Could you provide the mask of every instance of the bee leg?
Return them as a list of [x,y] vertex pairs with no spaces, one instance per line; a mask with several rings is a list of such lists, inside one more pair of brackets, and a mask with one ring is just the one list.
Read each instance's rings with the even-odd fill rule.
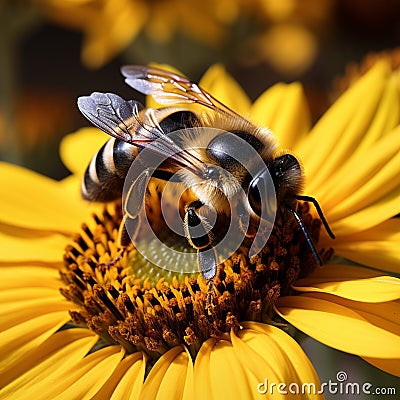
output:
[[197,200],[189,204],[186,208],[184,219],[184,228],[186,236],[190,245],[198,251],[198,258],[199,268],[203,278],[209,281],[209,288],[207,294],[207,306],[209,307],[212,303],[212,295],[214,292],[214,284],[213,279],[215,276],[217,268],[217,256],[212,243],[211,227],[205,218],[196,212],[199,208],[204,206],[203,203]]
[[111,260],[112,261],[106,262],[97,263],[97,266],[103,266],[110,267],[115,265],[118,261],[122,259],[123,255],[125,254],[126,248],[121,248],[118,253],[118,255]]
[[118,243],[120,248],[119,253],[112,261],[98,265],[103,265],[112,266],[123,257],[125,253],[132,245],[137,236],[140,225],[140,212],[143,206],[146,191],[149,181],[152,177],[167,181],[171,179],[173,181],[177,181],[177,179],[174,175],[167,171],[158,171],[148,167],[147,169],[143,170],[130,187],[125,198],[123,206],[123,218],[119,228],[118,237]]
[[130,219],[135,220],[139,214],[144,204],[144,200],[147,187],[150,180],[154,171],[153,169],[148,168],[143,170],[140,174],[135,180],[130,187],[126,195],[125,200],[123,203],[123,212],[124,216],[129,216]]
[[120,225],[118,235],[118,241],[119,245],[122,249],[130,246],[137,235],[139,229],[140,223],[139,216],[132,218],[126,214],[123,218]]
[[295,209],[290,206],[289,204],[285,203],[283,203],[283,204],[289,212],[293,215],[297,222],[303,234],[318,265],[322,266],[323,262],[317,250],[307,229],[303,223],[303,222]]
[[215,276],[217,268],[217,256],[213,246],[211,244],[201,249],[197,249],[198,253],[198,257],[199,269],[203,277],[208,281],[208,285],[206,301],[206,309],[209,310],[213,307],[214,287],[214,281],[213,279]]
[[140,211],[143,206],[147,185],[152,175],[153,169],[145,169],[136,179],[128,190],[123,206],[123,213],[124,215],[119,228],[118,237],[118,243],[120,248],[119,253],[112,261],[105,263],[101,263],[98,265],[104,265],[111,266],[121,259],[132,244],[137,235],[140,224],[140,219],[139,215]]
[[214,281],[212,280],[211,279],[208,283],[207,295],[206,300],[206,309],[209,310],[209,314],[210,312],[210,310],[213,306],[214,286]]
[[121,248],[127,248],[136,238],[140,224],[140,212],[144,205],[144,200],[147,187],[150,179],[151,179],[153,170],[150,168],[143,170],[130,187],[123,203],[123,218],[119,230],[118,241]]
[[[98,263],[97,265],[102,266],[107,266],[107,267],[115,265],[119,260],[121,260],[124,255],[132,245],[131,235],[132,237],[136,236],[139,225],[139,216],[134,219],[129,218],[129,216],[125,215],[121,223],[119,228],[118,237],[117,241],[119,248],[117,256],[112,259],[111,261],[107,262]],[[131,231],[131,234],[127,233]]]

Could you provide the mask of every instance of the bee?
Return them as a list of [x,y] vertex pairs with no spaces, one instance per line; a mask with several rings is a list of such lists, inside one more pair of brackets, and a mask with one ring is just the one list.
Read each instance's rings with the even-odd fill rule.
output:
[[[104,202],[112,201],[122,195],[124,183],[129,169],[144,149],[152,154],[156,162],[145,163],[129,187],[123,206],[123,219],[120,230],[119,239],[121,248],[126,247],[140,227],[139,214],[145,200],[146,189],[150,179],[180,183],[192,191],[195,199],[185,204],[182,224],[188,242],[197,252],[199,269],[205,279],[212,283],[217,270],[218,260],[213,236],[205,210],[212,209],[219,215],[236,215],[239,226],[247,227],[246,236],[254,236],[251,228],[270,218],[270,212],[265,213],[266,207],[284,210],[294,216],[318,264],[322,265],[322,261],[311,238],[297,210],[297,201],[312,202],[328,234],[334,237],[316,199],[300,194],[304,178],[300,164],[296,157],[289,153],[278,153],[275,136],[269,129],[258,127],[222,103],[195,83],[180,75],[154,67],[126,66],[121,69],[126,83],[141,93],[151,96],[164,107],[157,109],[145,108],[135,100],[126,100],[113,93],[95,93],[78,99],[78,107],[85,117],[111,137],[92,159],[85,173],[82,183],[82,194],[85,199]],[[192,104],[200,106],[207,112],[197,113],[183,106]],[[263,162],[255,162],[255,153]],[[251,223],[246,225],[246,215]],[[237,204],[233,210],[231,204]]]

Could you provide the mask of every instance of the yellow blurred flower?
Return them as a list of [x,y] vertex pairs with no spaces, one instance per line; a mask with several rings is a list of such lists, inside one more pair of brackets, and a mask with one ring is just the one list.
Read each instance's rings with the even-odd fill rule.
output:
[[115,0],[111,1],[99,0],[31,0],[43,5],[45,11],[49,18],[60,24],[84,32],[84,43],[82,53],[82,60],[87,66],[95,68],[104,64],[121,52],[143,31],[153,42],[162,43],[172,40],[177,32],[181,32],[189,37],[212,46],[221,43],[227,33],[226,29],[232,21],[236,19],[239,11],[237,2],[226,0],[217,1],[207,0],[182,1],[178,0],[155,1],[139,0]]
[[[144,46],[150,57],[163,57],[163,51],[154,46],[155,52],[150,51],[153,45],[171,43],[170,52],[179,51],[180,45],[174,46],[178,34],[210,47],[220,49],[220,56],[226,51],[231,58],[233,54],[240,64],[257,64],[264,61],[280,72],[289,76],[298,76],[309,68],[317,56],[318,48],[317,32],[321,31],[332,16],[332,10],[335,3],[331,0],[286,0],[277,2],[272,0],[193,0],[189,1],[171,0],[115,0],[111,1],[99,0],[29,0],[41,6],[47,18],[58,24],[84,32],[84,41],[82,51],[82,60],[88,66],[94,68],[100,67],[133,44],[133,55]],[[193,51],[192,56],[206,50],[189,44],[186,48],[188,52]],[[135,40],[143,34],[150,40],[135,47]],[[146,62],[154,61],[149,58]]]
[[241,59],[244,64],[258,64],[264,61],[281,74],[290,77],[300,76],[309,69],[317,57],[319,49],[320,32],[332,17],[332,10],[335,3],[330,0],[307,0],[303,1],[295,0],[284,0],[279,2],[271,0],[254,0],[243,5],[249,8],[248,12],[258,22],[260,29],[248,37],[241,49],[244,55]]
[[[334,242],[318,229],[313,233],[319,250],[329,259],[332,245],[337,255],[374,268],[342,264],[338,258],[311,273],[315,266],[301,248],[290,259],[290,269],[265,255],[252,263],[243,253],[234,255],[219,268],[215,308],[209,314],[206,308],[207,285],[197,276],[184,279],[172,277],[161,269],[157,272],[161,278],[154,284],[148,278],[148,264],[133,250],[115,265],[99,264],[114,258],[118,251],[116,237],[121,215],[114,207],[93,210],[79,199],[79,180],[91,156],[106,139],[94,129],[85,129],[64,139],[61,154],[73,175],[60,183],[15,166],[2,164],[0,172],[2,190],[0,216],[2,246],[0,280],[2,315],[0,329],[2,386],[0,398],[95,398],[185,399],[216,398],[248,399],[265,397],[257,389],[262,381],[319,385],[317,374],[301,348],[282,327],[287,327],[285,321],[329,346],[361,357],[381,369],[399,376],[400,323],[399,318],[400,280],[389,275],[399,273],[400,220],[392,217],[400,212],[400,97],[398,73],[392,73],[386,62],[377,64],[338,99],[315,126],[310,126],[308,110],[300,83],[277,84],[265,92],[252,104],[238,84],[219,66],[210,67],[200,84],[220,100],[260,124],[268,126],[276,133],[281,147],[292,150],[302,161],[306,177],[305,193],[318,199],[337,238]],[[304,220],[315,228],[311,211],[300,205]],[[272,280],[274,266],[280,268],[282,278]],[[285,243],[287,251],[293,251],[290,241]],[[275,392],[274,398],[287,398]],[[321,398],[317,393],[308,398]]]

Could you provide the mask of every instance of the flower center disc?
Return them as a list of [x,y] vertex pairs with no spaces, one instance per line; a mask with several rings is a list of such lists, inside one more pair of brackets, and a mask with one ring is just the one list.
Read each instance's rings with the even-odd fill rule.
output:
[[[278,298],[291,292],[291,286],[297,279],[309,275],[316,266],[316,261],[299,226],[292,216],[278,213],[277,221],[286,221],[282,226],[275,225],[265,247],[260,253],[251,259],[247,255],[252,241],[246,238],[240,248],[219,266],[215,277],[211,305],[206,300],[210,295],[207,283],[200,274],[181,274],[158,267],[147,261],[132,245],[128,251],[121,252],[117,239],[122,217],[120,206],[107,206],[101,215],[94,215],[92,221],[82,225],[81,231],[67,247],[64,256],[64,265],[59,272],[66,286],[61,288],[62,294],[76,306],[70,312],[73,323],[86,326],[95,332],[107,343],[122,345],[128,352],[145,351],[152,360],[180,343],[187,347],[194,358],[202,343],[210,337],[220,338],[232,328],[240,328],[240,321],[280,322],[273,310],[273,304]],[[317,247],[321,224],[319,219],[313,218],[306,203],[298,203],[298,212]],[[192,251],[185,239],[174,244],[183,251]],[[162,251],[158,256],[163,265],[180,260],[163,260]],[[320,255],[325,262],[332,255],[327,252]],[[157,252],[157,247],[150,243],[153,252]]]

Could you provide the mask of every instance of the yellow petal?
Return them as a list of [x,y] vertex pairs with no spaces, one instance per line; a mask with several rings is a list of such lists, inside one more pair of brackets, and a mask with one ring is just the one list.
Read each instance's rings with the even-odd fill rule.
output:
[[182,395],[182,399],[185,400],[192,400],[194,397],[194,367],[193,360],[187,348],[185,348],[185,349],[187,356],[188,361],[185,379],[185,383]]
[[400,359],[384,359],[374,358],[362,357],[363,359],[372,365],[381,370],[393,375],[400,377]]
[[[346,235],[360,232],[369,229],[382,223],[391,218],[400,212],[400,185],[398,187],[371,205],[355,213],[334,222],[330,225],[333,231],[338,236]],[[329,221],[329,212],[327,217]]]
[[395,240],[400,240],[400,218],[392,218],[381,223],[367,230],[365,230],[345,236],[341,236],[335,240],[336,244],[348,243],[349,242],[372,241],[376,242],[390,240],[397,241]]
[[258,124],[270,128],[277,138],[281,147],[288,149],[295,149],[296,145],[309,130],[310,126],[310,114],[304,93],[302,85],[299,83],[286,84],[280,83],[275,85],[266,91],[256,100],[251,108],[251,120]]
[[[188,386],[186,380],[187,374],[188,376],[188,371],[193,369],[193,364],[191,359],[186,352],[181,352],[174,360],[170,365],[168,369],[165,373],[159,388],[157,399],[158,398],[161,400],[178,399],[183,398],[184,391]],[[193,398],[194,391],[192,386],[191,390],[188,390],[188,398]],[[178,375],[183,378],[176,382],[172,385],[171,384]],[[193,380],[192,383],[193,386]]]
[[[148,399],[181,399],[189,382],[185,381],[190,374],[189,370],[193,368],[193,365],[191,359],[182,347],[178,346],[173,348],[161,356],[151,370],[145,381],[141,394],[141,399],[145,400]],[[193,398],[193,386],[189,392],[189,398]],[[180,380],[176,380],[177,376],[179,376]]]
[[62,141],[60,147],[60,155],[62,160],[65,165],[72,173],[77,175],[81,178],[93,156],[110,137],[99,129],[92,127],[86,127],[88,128],[83,128],[74,133],[65,136]]
[[284,297],[278,300],[276,307],[278,313],[285,319],[301,331],[327,345],[342,351],[363,356],[377,358],[393,358],[400,357],[400,338],[398,334],[400,327],[398,323],[388,320],[387,314],[384,318],[358,310],[363,308],[377,310],[376,306],[381,307],[380,311],[383,311],[384,305],[392,304],[392,308],[400,308],[392,303],[382,303],[376,304],[355,302],[326,294],[316,293],[304,295]]
[[298,149],[305,167],[306,175],[311,178],[308,181],[308,189],[312,193],[329,178],[340,165],[352,154],[358,143],[367,130],[379,102],[389,71],[388,65],[383,62],[377,64],[337,100],[313,128],[307,138]]
[[1,267],[0,272],[0,287],[1,291],[0,301],[1,307],[0,350],[2,354],[6,354],[1,362],[2,368],[9,368],[44,341],[61,326],[70,320],[68,312],[71,305],[59,294],[60,278],[55,268],[37,267]]
[[76,201],[68,195],[69,193],[60,189],[58,182],[29,170],[13,165],[4,163],[0,163],[0,197],[1,201],[0,214],[0,221],[11,226],[23,227],[35,230],[42,230],[54,232],[68,233],[78,231],[83,220],[88,218],[91,212],[90,207],[82,201]]
[[398,106],[400,103],[400,98],[398,74],[395,73],[390,76],[385,85],[381,100],[372,122],[362,141],[356,150],[356,152],[364,152],[367,148],[372,148],[378,141],[382,137],[399,125],[400,119],[400,109]]
[[388,271],[384,270],[382,271],[369,269],[368,267],[346,264],[328,264],[316,269],[306,278],[300,279],[296,281],[296,286],[307,286],[327,282],[366,279],[388,275]]
[[[60,299],[62,302],[64,299],[60,294],[58,288],[54,288],[42,287],[39,286],[35,287],[13,287],[12,289],[0,290],[0,304],[7,304],[7,307],[11,307],[10,314],[15,311],[14,307],[18,308],[18,303],[27,301],[36,300],[44,300],[50,298],[52,299],[52,303],[56,298],[59,303]],[[0,312],[5,312],[8,310],[4,309],[5,310],[0,310]]]
[[145,374],[146,362],[144,354],[140,353],[133,353],[127,357],[118,365],[117,369],[111,378],[104,386],[101,392],[98,393],[92,400],[109,398],[112,400],[117,400],[122,399],[131,400],[138,399],[142,389]]
[[[386,197],[396,191],[400,184],[400,148],[400,127],[388,136],[383,139],[385,146],[376,148],[376,151],[379,155],[379,162],[372,151],[371,156],[364,154],[364,161],[359,163],[356,169],[357,164],[353,165],[353,171],[364,170],[364,174],[355,173],[357,179],[343,180],[343,186],[347,186],[347,191],[342,199],[335,205],[331,203],[329,206],[329,217],[332,222],[350,215],[372,205],[384,197]],[[391,139],[393,136],[397,139],[386,141],[387,138]],[[397,210],[395,208],[392,215],[395,215]],[[348,187],[353,187],[352,192]]]
[[400,145],[399,130],[399,118],[400,108],[392,106],[400,103],[398,87],[398,83],[391,78],[387,84],[388,88],[385,90],[374,120],[363,138],[354,151],[342,164],[338,166],[333,175],[322,186],[318,187],[318,198],[330,207],[343,202],[347,197],[353,193],[354,189],[363,185],[384,166],[393,157],[399,152]]
[[68,366],[60,373],[49,374],[40,384],[35,387],[37,394],[41,393],[46,386],[53,382],[52,387],[52,392],[59,395],[54,396],[54,400],[69,399],[92,399],[93,397],[107,381],[118,366],[126,352],[118,346],[110,346],[105,348],[95,351],[79,361],[77,364]]
[[288,91],[288,84],[284,83],[277,83],[272,86],[262,93],[255,101],[251,107],[251,115],[253,120],[262,126],[268,127],[271,129],[274,124],[276,115],[280,112],[282,105],[282,101],[285,97]]
[[211,352],[215,345],[217,340],[213,338],[208,338],[202,345],[196,357],[194,365],[194,378],[195,400],[208,399],[213,399],[212,387],[210,384],[210,358]]
[[236,399],[263,398],[257,392],[257,388],[258,382],[254,375],[244,369],[236,355],[236,352],[230,342],[226,340],[222,340],[208,339],[202,346],[196,358],[194,368],[195,390],[195,399],[218,399],[223,398]]
[[79,204],[84,210],[85,215],[82,216],[82,222],[88,220],[93,213],[98,212],[102,212],[104,207],[104,203],[99,203],[89,202],[82,199],[81,189],[82,175],[71,175],[61,180],[63,181],[58,182],[59,190],[65,193],[69,200],[73,204]]
[[325,282],[345,280],[350,280],[365,279],[380,276],[383,274],[381,272],[362,267],[362,266],[338,264],[327,264],[322,267],[317,268],[306,278],[300,279],[296,281],[296,286],[303,286],[312,285]]
[[238,331],[237,337],[232,330],[231,335],[232,344],[236,355],[243,366],[247,369],[252,372],[259,382],[262,382],[266,376],[273,382],[291,382],[295,380],[296,374],[285,354],[273,339],[268,336],[256,331],[248,329]]
[[381,186],[379,193],[372,193],[370,198],[361,199],[365,204],[369,204],[389,191],[394,188],[397,177],[398,154],[400,150],[400,128],[399,126],[364,151],[357,151],[347,159],[323,185],[315,193],[323,204],[330,209],[330,219],[336,219],[362,208],[363,204],[359,204],[355,203],[357,197],[364,192],[359,192],[356,188],[364,190],[364,186],[371,187],[370,179],[373,179],[376,183]]
[[30,288],[26,288],[3,290],[0,293],[0,303],[2,307],[0,311],[0,331],[4,331],[25,321],[51,312],[64,311],[66,315],[71,307],[71,303],[67,302],[63,296],[57,290],[45,288]]
[[[329,265],[320,269],[330,269],[333,273],[332,269],[336,269],[336,276],[330,276],[323,279],[311,276],[307,278],[299,280],[293,285],[294,289],[301,292],[318,292],[327,293],[346,298],[351,300],[374,303],[375,302],[384,302],[394,300],[400,298],[400,279],[389,276],[383,276],[374,270],[370,272],[371,276],[369,278],[350,277],[356,270],[350,266],[342,265],[337,265],[333,266]],[[347,267],[350,267],[350,274],[345,272]]]
[[[19,363],[15,364],[5,372],[2,372],[1,386],[6,386],[0,392],[0,398],[29,398],[30,384],[40,379],[41,374],[47,374],[54,369],[59,363],[62,374],[63,362],[67,367],[71,361],[79,360],[83,358],[94,345],[97,340],[97,336],[87,329],[76,328],[64,330],[56,333],[51,336],[39,346],[32,351],[23,355]],[[43,396],[50,396],[47,389]]]
[[[299,383],[300,387],[304,383],[314,384],[318,392],[319,386],[319,378],[311,362],[298,343],[286,333],[280,329],[269,325],[246,320],[242,324],[245,329],[242,335],[242,339],[246,333],[245,330],[248,329],[262,334],[263,340],[266,336],[275,343],[274,346],[278,348],[285,356],[286,362],[286,368],[282,364],[282,370],[278,373],[284,375],[285,382],[288,386],[291,382]],[[270,359],[268,353],[266,354],[266,349],[259,339],[259,343],[248,341],[247,343],[259,354],[265,354],[266,360]],[[306,392],[309,396],[303,398],[324,398],[320,395],[314,394],[314,391]],[[268,371],[268,374],[265,374],[269,379],[271,371]],[[247,362],[251,362],[250,358]],[[288,368],[289,364],[291,368]],[[277,369],[275,365],[275,370]]]
[[382,223],[370,229],[350,235],[338,237],[334,244],[336,253],[344,257],[359,263],[373,267],[383,271],[385,275],[388,273],[398,274],[400,270],[400,260],[397,249],[400,247],[400,218],[393,218]]
[[0,233],[0,243],[2,250],[0,257],[0,264],[6,264],[9,262],[28,262],[26,263],[45,262],[61,262],[65,247],[69,240],[64,235],[51,234],[41,237],[34,236],[31,230],[30,232],[32,236],[28,238],[24,238],[7,235],[1,232]]
[[354,311],[361,315],[364,319],[369,321],[374,325],[382,327],[388,331],[397,334],[400,332],[398,326],[400,323],[398,317],[400,310],[400,301],[397,300],[379,303],[370,303],[354,301],[331,295],[319,293],[310,293],[302,295],[305,297],[326,300],[345,307]]
[[75,204],[79,204],[83,206],[85,214],[82,218],[82,222],[86,222],[91,219],[92,213],[102,213],[104,209],[104,203],[97,203],[93,202],[83,201],[81,191],[82,175],[71,175],[59,182],[59,190],[65,193],[71,203]]
[[381,276],[374,278],[360,280],[328,282],[315,284],[307,287],[294,285],[293,288],[301,292],[319,292],[332,294],[352,300],[374,303],[389,301],[400,298],[400,280],[396,278],[388,276]]
[[340,243],[334,248],[337,254],[345,258],[361,264],[370,266],[385,271],[393,273],[399,273],[400,269],[400,264],[399,253],[398,251],[400,243],[399,239],[388,240],[384,241],[375,241],[357,242]]
[[45,312],[44,314],[31,318],[27,314],[26,320],[0,333],[0,353],[2,356],[0,363],[0,371],[15,367],[25,355],[37,348],[42,343],[47,339],[63,325],[71,319],[67,311],[56,311],[54,312]]
[[80,356],[81,352],[76,351],[71,354],[66,353],[67,348],[62,347],[57,351],[46,358],[26,374],[26,381],[19,385],[18,390],[13,392],[14,398],[57,399],[90,399],[101,387],[107,380],[118,365],[124,353],[119,346],[111,346],[96,351],[84,357]]
[[283,100],[284,102],[276,116],[274,123],[270,128],[277,134],[281,146],[286,149],[295,150],[296,146],[309,130],[311,122],[310,121],[310,114],[301,83],[292,83],[287,86],[287,92]]
[[50,266],[18,266],[8,267],[2,266],[0,269],[0,287],[1,291],[8,289],[15,289],[19,288],[24,289],[31,287],[36,288],[48,288],[53,289],[55,293],[58,292],[58,288],[60,287],[60,279],[58,271],[58,266]]
[[226,71],[223,66],[219,64],[215,64],[208,69],[200,81],[200,86],[213,95],[217,99],[224,104],[244,116],[248,114],[250,110],[251,103],[247,95],[237,82]]

